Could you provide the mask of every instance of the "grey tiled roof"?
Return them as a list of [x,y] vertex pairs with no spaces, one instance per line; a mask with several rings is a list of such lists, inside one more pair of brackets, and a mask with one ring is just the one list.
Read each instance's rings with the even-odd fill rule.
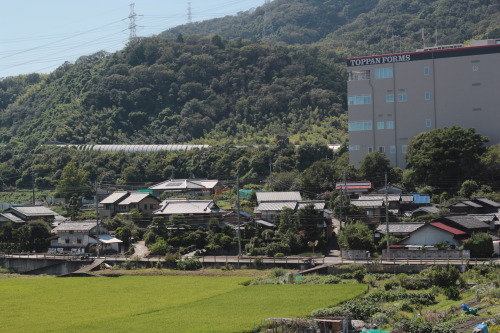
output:
[[19,223],[23,223],[24,221],[18,217],[11,213],[1,213],[0,215],[4,217],[6,219],[12,221],[10,222]]
[[383,207],[384,205],[383,200],[351,200],[350,203],[355,206],[367,208],[376,208]]
[[500,203],[498,203],[496,202],[483,197],[475,197],[474,200],[492,207],[496,208],[500,208]]
[[116,191],[104,199],[99,203],[104,204],[114,204],[119,202],[120,201],[130,193],[126,191]]
[[472,216],[468,215],[457,215],[455,216],[451,215],[453,216],[448,216],[444,217],[445,220],[449,220],[467,229],[476,229],[489,228],[489,225]]
[[260,204],[261,201],[298,201],[302,200],[302,198],[300,194],[300,192],[256,192],[257,200]]
[[118,203],[121,205],[127,205],[135,203],[138,203],[149,196],[154,197],[148,193],[132,193],[122,201]]
[[423,212],[429,214],[434,214],[439,212],[439,210],[437,207],[433,206],[424,206],[426,207],[421,207],[412,211],[411,213],[413,214],[417,212]]
[[[422,222],[423,223],[389,223],[389,232],[392,233],[411,233],[426,224]],[[383,234],[387,233],[386,232],[386,224],[382,224],[375,230]]]
[[18,207],[12,207],[11,209],[20,213],[23,215],[30,217],[31,216],[55,216],[58,214],[46,207],[42,206],[20,206]]
[[158,215],[186,214],[207,214],[221,212],[225,212],[225,210],[221,209],[215,204],[213,200],[166,200],[162,203],[162,207],[153,214]]
[[88,231],[92,230],[92,228],[96,227],[97,223],[96,221],[67,221],[69,222],[64,222],[60,224],[55,228],[52,230],[56,232],[69,231]]
[[[376,195],[360,195],[358,199],[359,200],[363,201],[372,200],[378,200],[385,201],[386,197],[385,194],[380,194]],[[401,196],[398,194],[388,194],[387,196],[387,200],[392,202],[393,201],[399,201]]]

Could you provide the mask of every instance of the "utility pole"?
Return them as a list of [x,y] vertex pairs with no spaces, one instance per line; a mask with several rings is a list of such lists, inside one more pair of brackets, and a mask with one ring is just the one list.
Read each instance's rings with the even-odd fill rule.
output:
[[98,202],[98,198],[97,193],[98,187],[97,178],[96,178],[94,186],[95,190],[95,196],[96,216],[96,233],[97,231],[96,240],[96,249],[97,257],[98,259],[100,255],[99,248],[99,236],[100,232],[99,227],[99,217]]
[[238,256],[241,256],[242,254],[241,245],[241,241],[240,214],[240,201],[239,182],[239,176],[237,176],[237,224],[238,230],[237,228],[238,244]]
[[389,231],[389,227],[388,208],[388,193],[387,188],[388,184],[387,183],[387,171],[385,174],[385,203],[386,223],[386,233],[387,253],[387,257],[390,258],[390,248],[389,235],[390,237]]
[[34,207],[35,205],[35,184],[34,169],[31,169],[32,185],[32,201]]

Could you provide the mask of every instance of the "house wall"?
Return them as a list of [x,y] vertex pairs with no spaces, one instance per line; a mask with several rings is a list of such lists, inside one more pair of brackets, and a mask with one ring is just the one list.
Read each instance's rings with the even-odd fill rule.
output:
[[136,209],[144,215],[144,216],[151,217],[153,216],[153,212],[159,209],[159,202],[154,198],[148,197],[136,204],[131,204],[129,208],[129,211],[135,209]]
[[463,244],[461,242],[453,238],[453,234],[447,232],[437,228],[430,226],[425,226],[417,230],[412,233],[409,238],[399,243],[399,244],[404,245],[419,245],[432,246],[437,243],[448,241],[448,244],[457,246],[461,246]]

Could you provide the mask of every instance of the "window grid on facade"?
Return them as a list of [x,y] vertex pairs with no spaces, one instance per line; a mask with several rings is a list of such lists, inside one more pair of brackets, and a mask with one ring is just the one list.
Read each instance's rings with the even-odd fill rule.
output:
[[385,127],[385,122],[383,121],[378,121],[377,124],[377,129],[379,130],[383,130]]
[[394,94],[387,94],[386,97],[386,103],[393,103],[394,101]]
[[372,121],[353,121],[348,123],[348,130],[351,131],[357,131],[372,130]]
[[398,102],[407,102],[407,94],[405,93],[399,93],[398,96]]
[[477,65],[473,65],[472,68],[473,71],[478,71],[479,70],[479,66]]
[[358,71],[349,71],[349,81],[368,80],[370,79],[370,70],[362,70]]
[[385,146],[379,146],[378,149],[379,152],[384,153],[385,153]]
[[396,147],[395,145],[391,145],[390,148],[390,154],[395,154],[396,152]]
[[356,151],[360,150],[360,145],[349,145],[349,150],[352,151]]
[[430,75],[430,68],[429,66],[425,66],[423,69],[424,75]]
[[401,146],[402,152],[402,153],[406,153],[407,151],[407,145],[403,145]]
[[375,78],[378,79],[392,78],[393,76],[393,68],[391,67],[387,67],[389,68],[377,68],[375,71]]
[[431,96],[430,91],[425,91],[424,98],[425,96],[425,100],[430,100],[431,98]]
[[427,128],[430,128],[431,126],[431,119],[425,119],[425,123]]
[[373,147],[368,147],[368,153],[372,153],[373,151]]
[[371,104],[371,95],[354,95],[348,97],[348,105],[356,105]]
[[394,129],[394,121],[387,121],[386,124],[386,129]]

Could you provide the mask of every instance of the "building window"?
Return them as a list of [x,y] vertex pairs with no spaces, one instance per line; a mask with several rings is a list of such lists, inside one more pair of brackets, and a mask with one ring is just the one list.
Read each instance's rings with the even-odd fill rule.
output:
[[350,71],[349,74],[349,81],[368,80],[370,79],[370,71],[368,70],[363,70],[359,71]]
[[70,239],[68,238],[66,238],[65,241],[66,244],[69,244],[70,243]]
[[477,65],[473,65],[472,68],[473,71],[478,71],[479,70],[479,66]]
[[423,69],[423,72],[425,76],[430,75],[430,68],[429,66],[425,66]]
[[351,131],[357,131],[372,130],[372,121],[353,121],[348,123],[348,130]]
[[391,145],[390,148],[390,154],[395,154],[396,152],[396,147],[395,145]]
[[431,98],[431,96],[430,91],[425,91],[425,95],[424,93],[425,97],[425,100],[430,100]]
[[360,149],[360,145],[349,145],[349,150],[352,151],[359,151]]
[[150,208],[151,210],[156,209],[156,204],[150,204]]
[[77,239],[77,244],[82,244],[82,239]]
[[379,146],[378,149],[379,152],[384,153],[385,153],[385,146]]
[[427,128],[430,128],[431,126],[431,119],[425,119],[425,123]]
[[379,130],[383,130],[385,128],[385,124],[384,121],[378,121],[377,124],[377,129]]
[[386,129],[394,129],[394,121],[387,121],[386,124]]
[[377,68],[375,71],[375,78],[378,79],[392,78],[393,76],[393,68],[391,67],[387,67],[389,68]]
[[399,93],[398,96],[398,102],[407,102],[407,94],[405,93]]
[[386,103],[393,103],[394,101],[394,94],[387,94],[386,97]]
[[407,145],[403,145],[401,146],[402,150],[402,153],[406,153],[407,151]]
[[348,105],[356,105],[371,104],[371,95],[354,95],[348,97]]

